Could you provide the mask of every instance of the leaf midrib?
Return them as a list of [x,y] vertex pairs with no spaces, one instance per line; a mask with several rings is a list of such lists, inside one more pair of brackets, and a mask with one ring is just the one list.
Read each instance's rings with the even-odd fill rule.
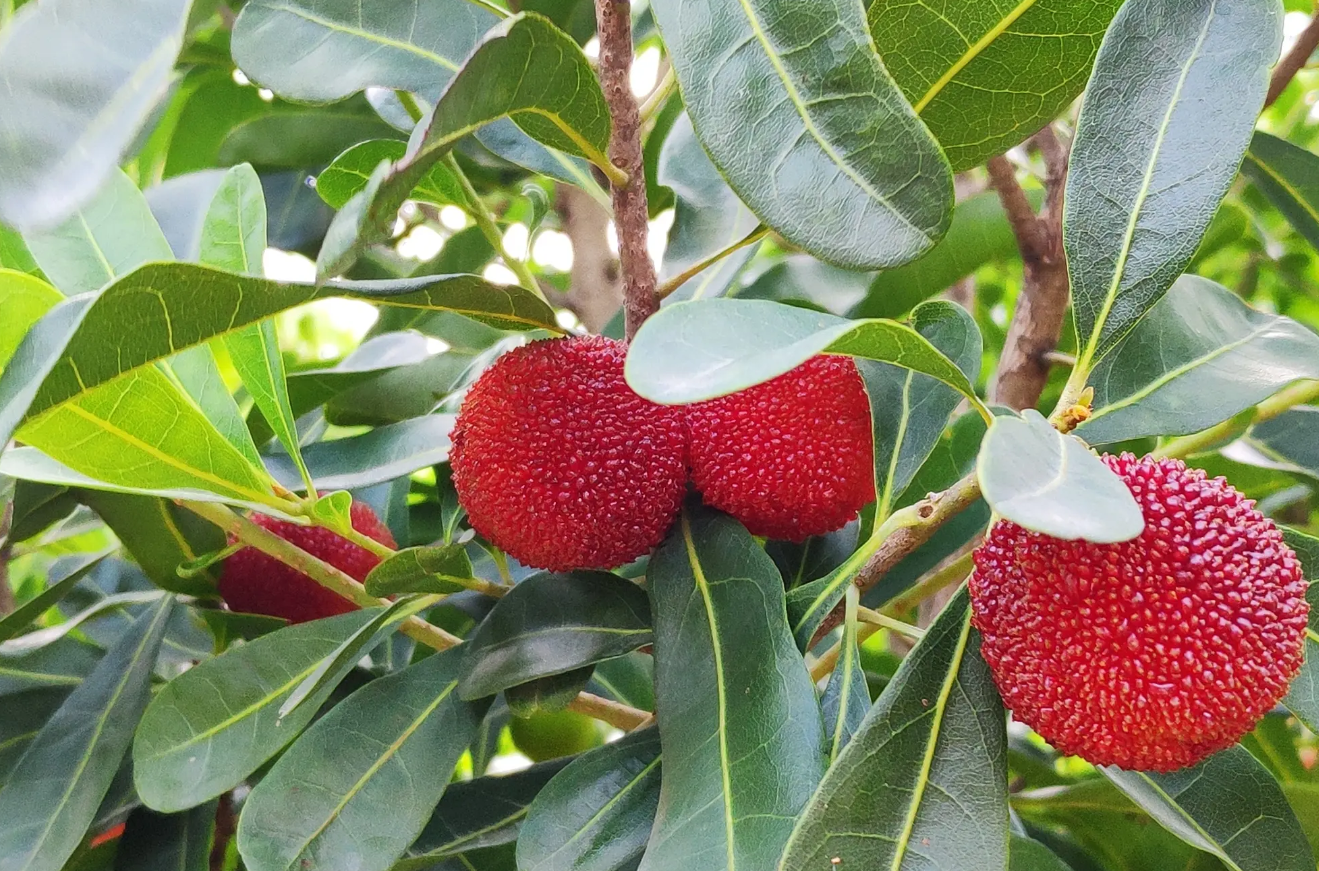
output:
[[1036,0],[1021,0],[1018,6],[1010,12],[976,42],[939,78],[913,107],[918,115],[922,113],[937,96],[972,62],[977,58],[1035,4]]
[[401,41],[359,28],[355,28],[311,13],[303,9],[285,4],[264,3],[264,6],[274,12],[285,12],[331,31],[340,33],[384,46],[398,49],[437,64],[452,73],[459,71],[459,64],[442,56],[426,50],[415,44]]

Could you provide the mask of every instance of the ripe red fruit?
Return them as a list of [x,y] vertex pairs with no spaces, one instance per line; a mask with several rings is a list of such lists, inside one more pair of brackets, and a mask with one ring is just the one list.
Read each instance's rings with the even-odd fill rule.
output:
[[1102,460],[1127,483],[1143,512],[1146,531],[1133,541],[1116,544],[1063,541],[1027,531],[1009,521],[998,522],[974,555],[975,569],[970,581],[974,624],[983,635],[981,650],[1012,713],[1064,753],[1133,770],[1169,771],[1187,766],[1236,743],[1282,698],[1300,666],[1308,612],[1301,566],[1276,527],[1221,478],[1212,479],[1176,460],[1139,459],[1127,454]]
[[[324,587],[308,576],[249,545],[225,560],[218,586],[221,595],[231,610],[283,618],[293,623],[300,623],[345,613],[357,609],[356,605]],[[362,582],[380,560],[378,556],[325,528],[305,526],[255,513],[251,518],[255,523]],[[391,548],[396,546],[391,533],[368,506],[354,502],[349,513],[355,530]]]
[[455,489],[474,529],[525,565],[557,571],[614,568],[644,555],[662,539],[680,509],[686,486],[687,446],[681,412],[643,400],[626,385],[623,374],[626,346],[615,340],[593,336],[538,341],[505,354],[475,382],[464,399],[453,434],[451,458]]
[[839,529],[855,518],[862,507],[875,499],[872,422],[867,393],[855,363],[849,357],[821,355],[772,380],[731,395],[685,407],[691,442],[692,477],[707,504],[733,515],[753,534],[795,542]]

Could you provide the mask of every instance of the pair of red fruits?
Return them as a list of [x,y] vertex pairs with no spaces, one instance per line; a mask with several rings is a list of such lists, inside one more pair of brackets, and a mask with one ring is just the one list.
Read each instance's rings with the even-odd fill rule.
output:
[[[1133,541],[1111,544],[1058,540],[999,520],[976,552],[970,586],[973,622],[980,633],[980,649],[1007,706],[1060,751],[1128,769],[1166,771],[1185,767],[1235,743],[1281,700],[1301,665],[1308,612],[1302,568],[1275,525],[1229,484],[1175,460],[1138,459],[1126,454],[1102,459],[1126,483],[1143,512],[1146,530]],[[504,355],[471,387],[454,430],[454,481],[473,528],[524,563],[554,570],[611,568],[644,555],[662,539],[680,509],[689,477],[708,503],[741,520],[753,534],[795,541],[841,528],[874,496],[871,421],[865,387],[851,359],[821,356],[770,382],[727,397],[685,407],[660,407],[634,394],[623,380],[625,345],[593,336],[537,342]],[[230,607],[304,621],[354,607],[297,572],[248,548],[229,558],[219,587]],[[361,580],[377,561],[374,556],[325,530],[258,518],[267,527]],[[354,505],[354,528],[392,546],[388,532],[368,509]]]

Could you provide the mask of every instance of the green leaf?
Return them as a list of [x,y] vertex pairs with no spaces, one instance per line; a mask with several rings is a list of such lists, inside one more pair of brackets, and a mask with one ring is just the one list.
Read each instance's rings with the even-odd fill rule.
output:
[[117,867],[139,871],[210,871],[209,859],[216,822],[217,802],[211,801],[183,813],[168,815],[161,815],[144,808],[136,809],[129,818],[117,856]]
[[415,138],[403,160],[388,167],[374,186],[369,179],[357,202],[351,202],[336,217],[318,259],[318,274],[328,276],[345,272],[365,246],[388,239],[398,212],[411,191],[459,141],[487,124],[510,117],[535,138],[559,150],[585,157],[606,170],[614,170],[606,155],[610,129],[609,113],[592,66],[577,43],[542,16],[525,12],[505,20],[490,30],[454,77],[423,124],[425,131]]
[[668,306],[646,321],[631,344],[625,368],[628,383],[639,395],[662,404],[688,404],[736,392],[786,373],[817,354],[828,352],[884,362],[925,374],[951,386],[975,404],[981,404],[965,374],[915,329],[897,322],[881,320],[848,321],[834,316],[766,300],[707,299]]
[[[405,156],[406,144],[397,140],[371,140],[353,146],[338,156],[316,179],[316,191],[326,203],[337,209],[342,208],[350,198],[364,189],[371,174],[383,161],[397,162]],[[444,163],[436,163],[421,179],[409,195],[410,199],[440,205],[454,204],[466,207],[466,197],[458,180]]]
[[1280,53],[1281,17],[1276,0],[1242,0],[1230,4],[1207,0],[1154,0],[1123,5],[1103,41],[1077,129],[1067,185],[1063,235],[1071,280],[1080,354],[1075,372],[1084,373],[1131,329],[1142,314],[1165,293],[1191,260],[1240,165],[1265,96],[1271,68]]
[[250,871],[286,871],[317,867],[351,867],[360,871],[387,871],[417,838],[448,785],[456,765],[476,731],[488,703],[461,702],[456,693],[461,654],[453,651],[432,655],[405,670],[374,681],[354,693],[313,726],[285,753],[247,799],[238,829],[238,846]]
[[4,785],[10,773],[47,721],[53,716],[70,692],[69,688],[51,687],[10,694],[4,699],[3,715],[0,719],[0,788]]
[[1313,246],[1319,247],[1319,181],[1315,178],[1319,167],[1319,157],[1305,149],[1263,132],[1256,132],[1242,166],[1242,173],[1254,183],[1302,236]]
[[405,593],[428,593],[447,594],[457,592],[470,586],[461,582],[473,578],[472,565],[463,545],[447,545],[406,548],[378,564],[368,575],[365,582],[366,590],[373,595],[382,597]]
[[539,713],[551,714],[563,711],[587,687],[595,666],[587,666],[539,678],[507,688],[503,694],[512,716],[526,720]]
[[65,297],[43,280],[27,273],[0,268],[0,299],[4,300],[5,318],[0,323],[0,369],[6,364],[13,355],[26,333],[39,318]]
[[645,729],[577,757],[542,790],[533,802],[518,838],[517,855],[518,867],[524,871],[608,871],[635,866],[647,845],[659,802],[660,786],[660,741],[656,729]]
[[519,832],[533,800],[551,779],[567,765],[567,759],[547,762],[504,776],[487,776],[455,784],[447,791],[415,844],[409,849],[407,858],[396,866],[396,871],[433,868],[435,863],[471,851],[512,844],[518,840]]
[[1283,527],[1285,541],[1296,553],[1301,563],[1305,578],[1311,583],[1305,594],[1311,610],[1304,643],[1305,661],[1299,673],[1293,681],[1289,692],[1282,703],[1312,731],[1319,727],[1319,582],[1319,539],[1291,528]]
[[707,509],[687,507],[671,537],[652,556],[647,575],[654,615],[657,706],[664,764],[659,812],[640,871],[658,871],[681,867],[756,870],[774,867],[795,819],[818,784],[825,768],[823,730],[813,686],[787,625],[781,577],[769,558],[739,523]]
[[860,3],[831,0],[803,3],[787,0],[749,0],[733,5],[706,0],[663,0],[652,7],[679,80],[686,106],[700,140],[739,197],[763,222],[809,253],[842,267],[870,269],[900,265],[930,248],[946,232],[953,202],[950,170],[940,149],[889,76],[874,49]]
[[57,226],[25,236],[35,258],[51,282],[67,296],[98,290],[136,268],[148,262],[173,260],[173,254],[143,195],[129,177],[117,169],[90,200]]
[[978,3],[904,5],[875,0],[868,4],[870,30],[888,71],[942,146],[955,171],[967,170],[1023,141],[1066,109],[1081,91],[1090,72],[1102,36],[1122,2],[1117,0],[1077,3],[1072,0],[994,0]]
[[9,269],[25,273],[34,277],[44,279],[44,274],[37,265],[19,233],[0,223],[0,268]]
[[59,871],[79,846],[128,749],[135,728],[150,698],[152,671],[174,601],[167,596],[137,619],[41,730],[0,791],[0,818],[6,821],[0,832],[0,853],[5,871]]
[[1076,433],[1092,443],[1109,443],[1153,435],[1183,435],[1207,429],[1255,405],[1297,380],[1319,377],[1319,335],[1292,319],[1251,309],[1236,294],[1209,279],[1188,275],[1181,277],[1097,366],[1089,380],[1095,388],[1094,415],[1079,426]]
[[1319,418],[1319,406],[1295,406],[1270,420],[1255,424],[1248,432],[1245,444],[1256,449],[1271,461],[1289,471],[1312,477],[1319,477],[1319,432],[1314,427]]
[[582,571],[562,574],[540,573],[520,582],[494,606],[465,644],[468,669],[460,687],[464,698],[480,698],[540,678],[560,674],[626,654],[652,642],[649,601],[643,588],[610,573]]
[[[334,284],[326,286],[271,281],[184,263],[148,264],[118,280],[98,296],[83,296],[60,303],[35,325],[0,378],[0,442],[5,442],[22,419],[33,417],[127,371],[319,298],[344,297],[415,309],[452,311],[498,327],[512,329],[539,327],[558,332],[552,308],[526,290],[515,287],[496,287],[477,277],[463,275]],[[135,341],[128,345],[119,340],[126,330],[131,330]]]
[[55,688],[68,689],[81,685],[100,660],[104,651],[93,644],[71,637],[64,637],[52,644],[29,650],[9,651],[0,646],[0,698],[31,689]]
[[1026,409],[1020,418],[1011,416],[996,417],[983,442],[976,471],[985,500],[998,515],[1029,530],[1062,539],[1079,539],[1099,543],[1113,543],[1133,540],[1144,531],[1144,517],[1125,482],[1103,464],[1078,438],[1057,432],[1036,410]]
[[0,50],[0,79],[7,83],[0,100],[0,220],[21,230],[57,224],[86,204],[117,167],[142,132],[172,83],[174,62],[181,47],[190,4],[187,0],[142,0],[109,6],[68,0],[51,0],[29,6],[8,26]]
[[[303,454],[318,490],[353,490],[386,482],[447,460],[450,446],[449,437],[455,419],[453,415],[431,415],[375,429],[362,435],[315,444],[303,449]],[[298,473],[284,454],[266,456],[266,464],[278,482],[291,489],[302,489]]]
[[216,597],[215,572],[211,570],[184,578],[177,573],[178,566],[194,561],[203,554],[216,551],[225,546],[225,534],[215,526],[167,500],[90,489],[78,491],[78,498],[101,517],[155,585],[171,592],[206,598]]
[[105,551],[100,553],[82,556],[71,565],[60,566],[62,576],[57,579],[52,576],[47,587],[38,594],[7,615],[0,619],[0,642],[4,642],[18,635],[54,605],[62,600],[82,578],[112,551]]
[[259,466],[261,461],[255,444],[242,413],[221,374],[211,346],[207,344],[190,347],[168,359],[167,368],[184,393],[192,398],[202,412],[226,440],[254,465]]
[[398,135],[366,105],[359,103],[355,108],[347,110],[334,107],[287,110],[261,115],[244,121],[230,131],[221,144],[217,159],[223,165],[249,163],[264,170],[295,169],[324,166],[346,149],[362,141]]
[[964,590],[952,600],[898,670],[807,806],[777,867],[783,870],[830,867],[836,857],[842,868],[889,868],[899,871],[928,868],[1005,868],[1009,859],[1005,715],[987,666],[979,654],[979,637],[970,626],[969,598]]
[[133,748],[134,772],[138,793],[150,808],[167,812],[181,811],[216,797],[240,783],[300,733],[314,715],[317,704],[306,704],[287,718],[279,718],[279,708],[288,695],[346,640],[375,616],[379,610],[365,610],[284,628],[207,660],[167,683],[156,695],[139,725]]
[[1027,837],[1013,835],[1010,840],[1010,854],[1009,871],[1070,871],[1070,867],[1044,845]]
[[1308,871],[1316,864],[1310,846],[1277,782],[1244,747],[1235,746],[1213,756],[1195,766],[1168,774],[1132,772],[1114,768],[1100,768],[1104,775],[1148,813],[1158,823],[1187,844],[1216,856],[1233,871]]
[[843,635],[840,641],[841,652],[821,700],[825,728],[829,743],[829,762],[833,763],[858,730],[871,706],[871,698],[858,647],[857,630],[857,608],[859,601],[857,587],[849,585],[846,594],[847,609]]

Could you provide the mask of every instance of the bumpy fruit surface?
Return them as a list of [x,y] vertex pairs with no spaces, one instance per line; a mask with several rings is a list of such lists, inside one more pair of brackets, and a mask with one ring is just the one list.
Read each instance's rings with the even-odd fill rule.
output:
[[[244,547],[226,560],[218,586],[222,597],[231,610],[283,618],[293,623],[300,623],[349,612],[357,606],[327,589],[308,576],[251,547]],[[369,551],[324,528],[303,526],[256,513],[251,519],[259,525],[361,582],[381,560]],[[392,548],[396,544],[389,531],[368,506],[355,502],[351,508],[351,519],[354,530]]]
[[1283,696],[1300,665],[1308,612],[1301,566],[1276,527],[1221,478],[1212,479],[1176,460],[1139,459],[1127,454],[1102,458],[1127,484],[1143,512],[1146,530],[1133,541],[1106,545],[1054,539],[1001,520],[974,556],[975,569],[970,582],[974,625],[982,632],[982,652],[1009,709],[1061,752],[1133,770],[1168,771],[1188,766],[1239,741]]
[[659,543],[677,515],[685,492],[687,469],[686,437],[680,410],[654,404],[636,395],[624,382],[625,345],[611,339],[593,336],[538,341],[505,354],[475,382],[465,398],[454,429],[451,457],[455,488],[475,530],[527,566],[558,571],[613,568],[642,556]]
[[685,407],[691,442],[692,478],[706,503],[739,519],[752,534],[797,542],[844,527],[875,496],[872,423],[864,382],[850,357],[818,356],[779,377],[741,392]]

